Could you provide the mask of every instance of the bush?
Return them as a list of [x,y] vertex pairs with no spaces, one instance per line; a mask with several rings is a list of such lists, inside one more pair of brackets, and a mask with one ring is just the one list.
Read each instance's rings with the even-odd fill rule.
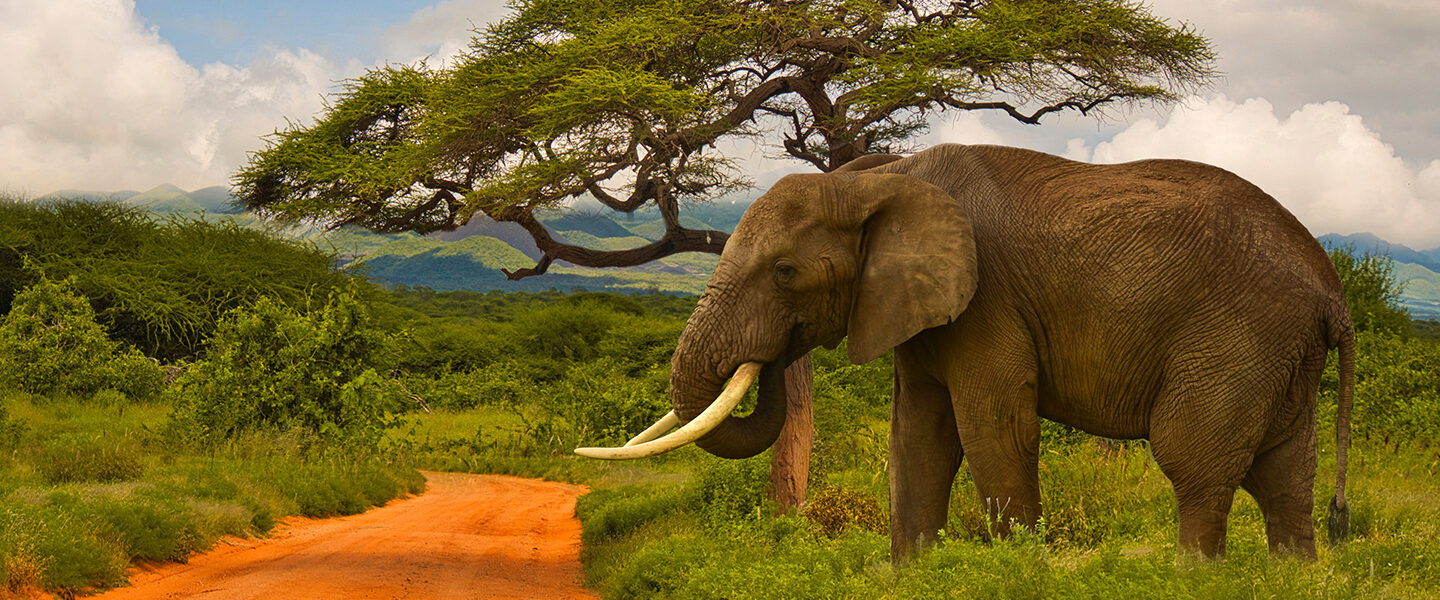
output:
[[220,325],[207,358],[189,368],[173,389],[175,408],[172,423],[173,434],[211,444],[252,431],[293,428],[324,441],[375,448],[385,430],[397,423],[393,415],[399,402],[394,386],[385,381],[379,373],[388,371],[393,335],[374,327],[370,315],[353,289],[331,294],[327,302],[305,315],[264,297],[247,309],[232,311]]
[[9,314],[0,320],[0,384],[41,396],[58,394],[89,396],[106,389],[118,391],[132,398],[148,398],[158,393],[164,378],[159,365],[132,349],[108,339],[88,302],[76,294],[71,280],[56,282],[41,278],[39,282],[16,295]]
[[741,460],[708,460],[701,465],[693,480],[694,493],[710,522],[715,523],[754,519],[773,513],[767,508],[771,503],[766,494],[769,481],[769,458],[767,453],[753,458]]
[[[1423,439],[1434,442],[1436,431],[1440,431],[1440,356],[1440,343],[1419,339],[1406,339],[1375,332],[1360,332],[1356,338],[1355,384],[1351,425],[1356,437],[1386,443]],[[1319,407],[1321,427],[1333,432],[1338,386],[1338,371],[1336,359],[1333,352],[1322,377]]]
[[875,497],[865,493],[840,487],[826,486],[812,492],[804,510],[804,516],[817,524],[822,534],[833,539],[849,529],[860,529],[883,535],[889,534],[889,518],[886,511]]
[[1341,281],[1353,325],[1357,331],[1372,331],[1400,335],[1408,335],[1412,328],[1408,312],[1399,305],[1399,298],[1404,285],[1396,281],[1393,271],[1394,260],[1388,255],[1367,252],[1357,253],[1353,245],[1332,247],[1328,253]]
[[626,376],[611,360],[601,359],[573,366],[564,378],[556,384],[543,405],[568,426],[575,442],[610,445],[621,444],[643,431],[670,410],[666,394],[668,375],[665,371],[653,370],[643,378]]
[[17,291],[38,281],[40,273],[53,279],[73,278],[75,288],[88,299],[109,335],[163,360],[193,357],[214,331],[219,316],[266,295],[292,305],[301,304],[312,291],[323,293],[344,286],[351,276],[333,270],[334,258],[310,244],[285,239],[273,232],[244,227],[231,220],[212,222],[179,218],[157,219],[142,209],[111,202],[63,201],[27,202],[0,197],[0,314],[8,309]]

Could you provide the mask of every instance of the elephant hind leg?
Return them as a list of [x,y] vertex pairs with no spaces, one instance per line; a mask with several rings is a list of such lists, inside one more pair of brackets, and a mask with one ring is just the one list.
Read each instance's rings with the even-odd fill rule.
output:
[[1323,349],[1310,354],[1301,364],[1288,391],[1285,410],[1279,411],[1267,437],[1281,440],[1259,452],[1241,484],[1256,500],[1265,518],[1268,544],[1272,553],[1314,558],[1316,553],[1312,515],[1316,457],[1316,427],[1314,410],[1320,375],[1325,363],[1325,353]]
[[935,382],[907,377],[904,361],[898,358],[893,392],[889,466],[891,496],[891,554],[893,562],[902,563],[919,549],[934,542],[946,522],[952,484],[960,466],[963,455],[948,389]]
[[1272,554],[1290,554],[1313,559],[1316,553],[1312,516],[1315,467],[1315,440],[1312,426],[1308,435],[1298,434],[1285,442],[1258,455],[1242,483],[1243,487],[1254,497],[1264,516],[1269,547]]
[[1174,369],[1151,416],[1150,438],[1153,457],[1174,486],[1178,512],[1178,544],[1180,552],[1196,554],[1209,558],[1224,557],[1227,521],[1235,491],[1250,468],[1264,431],[1262,424],[1269,422],[1270,393],[1262,382],[1246,380],[1243,373],[1191,364],[1191,369]]

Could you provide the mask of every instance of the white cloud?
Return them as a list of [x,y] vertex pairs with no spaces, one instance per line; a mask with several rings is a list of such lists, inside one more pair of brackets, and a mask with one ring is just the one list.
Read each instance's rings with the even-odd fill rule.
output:
[[1384,141],[1344,104],[1336,102],[1307,104],[1281,118],[1266,99],[1254,98],[1238,103],[1221,96],[1209,99],[1191,98],[1162,122],[1143,118],[1092,150],[1079,140],[1071,141],[1069,156],[1105,164],[1147,158],[1181,158],[1214,164],[1246,178],[1277,198],[1316,234],[1372,232],[1388,240],[1422,248],[1440,245],[1440,160],[1420,170],[1409,167]]
[[0,8],[0,80],[0,142],[0,188],[40,195],[58,188],[143,189],[165,182],[191,188],[224,183],[249,151],[261,147],[259,137],[285,124],[285,117],[306,119],[322,107],[322,95],[337,77],[335,66],[306,50],[267,49],[252,65],[241,68],[216,63],[197,69],[187,64],[154,30],[145,27],[135,13],[133,0],[48,0],[44,2],[4,2]]
[[505,4],[494,0],[445,0],[435,5],[416,11],[407,22],[391,27],[382,36],[383,55],[393,62],[412,63],[420,59],[427,59],[432,66],[440,66],[467,48],[474,31],[511,13]]

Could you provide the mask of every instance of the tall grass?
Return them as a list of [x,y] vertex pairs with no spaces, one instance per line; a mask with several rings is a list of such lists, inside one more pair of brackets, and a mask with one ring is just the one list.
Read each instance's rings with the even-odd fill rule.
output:
[[324,516],[351,514],[424,489],[423,478],[409,466],[370,457],[326,452],[295,437],[258,434],[233,440],[201,455],[169,449],[157,433],[167,420],[170,407],[158,404],[101,405],[82,398],[44,398],[14,393],[0,395],[0,429],[10,437],[0,441],[7,450],[0,462],[0,590],[38,589],[67,594],[122,584],[132,561],[183,561],[193,552],[209,549],[221,536],[265,536],[281,518],[291,515]]

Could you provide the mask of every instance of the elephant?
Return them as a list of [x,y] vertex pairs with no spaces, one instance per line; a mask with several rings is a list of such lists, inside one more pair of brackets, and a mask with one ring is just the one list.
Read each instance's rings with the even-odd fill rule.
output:
[[[1270,551],[1315,557],[1313,522],[1317,389],[1329,350],[1338,348],[1337,483],[1331,506],[1331,538],[1343,535],[1349,515],[1344,493],[1353,385],[1354,333],[1339,279],[1324,249],[1296,218],[1260,188],[1221,168],[1185,160],[1149,160],[1100,166],[1008,146],[944,144],[909,156],[869,155],[830,173],[787,175],[744,213],[677,344],[670,377],[673,413],[621,449],[577,449],[581,455],[631,459],[693,442],[715,456],[754,456],[774,443],[785,418],[784,367],[817,346],[834,347],[846,339],[849,360],[861,364],[894,349],[889,471],[892,560],[902,562],[936,539],[946,520],[952,484],[965,458],[994,529],[1005,535],[1012,523],[1034,525],[1041,514],[1038,467],[1040,417],[1111,439],[1147,439],[1153,458],[1175,489],[1179,555],[1224,557],[1227,519],[1237,486],[1252,494],[1263,514]],[[748,417],[726,417],[742,392],[758,378],[758,405]]]

